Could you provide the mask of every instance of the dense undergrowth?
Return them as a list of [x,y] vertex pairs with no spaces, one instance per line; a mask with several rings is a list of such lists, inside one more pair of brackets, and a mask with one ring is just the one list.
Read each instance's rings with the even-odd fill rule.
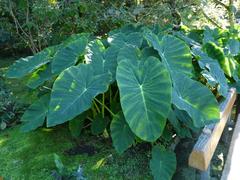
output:
[[220,115],[218,103],[227,96],[228,88],[232,86],[239,87],[239,55],[240,45],[238,28],[227,30],[206,28],[202,29],[189,29],[184,26],[177,31],[167,28],[156,26],[149,27],[145,26],[129,25],[111,32],[107,36],[95,37],[88,34],[79,34],[73,35],[59,45],[47,48],[33,56],[20,59],[11,66],[6,74],[8,78],[21,78],[38,98],[25,112],[21,119],[23,123],[21,130],[27,132],[42,126],[52,127],[67,122],[73,137],[81,139],[85,132],[89,132],[97,136],[111,137],[113,145],[117,152],[121,154],[132,146],[148,142],[152,147],[151,159],[149,165],[151,173],[155,179],[170,179],[174,174],[176,167],[176,159],[174,148],[176,138],[192,137],[202,126],[218,121]]

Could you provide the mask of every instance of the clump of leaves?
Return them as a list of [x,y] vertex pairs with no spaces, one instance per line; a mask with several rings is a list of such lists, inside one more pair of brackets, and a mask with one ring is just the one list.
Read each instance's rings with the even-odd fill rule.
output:
[[[233,70],[231,76],[224,71],[223,65],[206,51],[206,48],[215,48],[215,46],[203,46],[207,39],[211,39],[215,43],[213,32],[209,33],[209,29],[199,32],[205,34],[195,39],[203,38],[200,44],[184,34],[177,34],[170,29],[164,30],[156,26],[152,27],[129,25],[111,32],[105,37],[95,38],[85,34],[74,35],[59,45],[47,48],[32,57],[22,58],[10,67],[6,75],[10,78],[26,78],[28,87],[39,91],[39,99],[34,102],[24,114],[21,119],[24,123],[23,130],[28,131],[33,130],[41,126],[46,122],[47,128],[68,122],[70,130],[75,137],[79,137],[83,130],[87,129],[95,135],[110,134],[116,151],[120,154],[138,143],[146,142],[152,145],[152,158],[150,162],[151,172],[155,179],[168,179],[172,177],[176,168],[176,156],[170,147],[174,140],[175,135],[182,137],[191,137],[191,132],[196,131],[207,124],[217,122],[220,116],[218,100],[227,96],[228,82],[238,82],[237,63],[228,51],[221,51]],[[238,55],[239,51],[235,47],[236,41],[232,41],[230,51]],[[49,89],[43,93],[42,88]]]

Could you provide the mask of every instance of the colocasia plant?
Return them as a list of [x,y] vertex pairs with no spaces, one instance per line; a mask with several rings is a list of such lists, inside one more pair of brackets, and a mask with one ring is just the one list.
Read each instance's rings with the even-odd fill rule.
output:
[[[41,92],[38,100],[32,104],[24,114],[21,119],[23,123],[22,131],[30,131],[44,125],[45,121],[47,128],[68,122],[70,130],[77,138],[86,127],[90,127],[92,134],[99,135],[105,132],[110,134],[115,148],[118,153],[122,153],[136,143],[147,142],[152,143],[152,156],[150,162],[151,172],[155,179],[171,179],[176,169],[176,155],[163,140],[163,133],[171,136],[172,131],[180,137],[191,137],[191,132],[208,124],[218,121],[220,115],[218,101],[222,98],[226,97],[229,83],[238,82],[238,72],[227,69],[239,65],[233,56],[239,54],[239,49],[235,49],[235,43],[239,43],[238,39],[229,39],[226,46],[212,35],[216,32],[208,28],[204,31],[182,32],[163,31],[157,27],[152,28],[130,25],[111,32],[105,38],[95,38],[87,34],[74,35],[58,46],[50,47],[33,56],[22,58],[10,67],[6,77],[13,78],[28,78],[27,86],[34,89],[47,89],[45,94]],[[219,46],[219,42],[223,47],[229,47],[229,51]],[[166,129],[167,126],[171,126],[172,130]],[[196,41],[201,38],[201,42]],[[229,61],[229,67],[226,66]]]

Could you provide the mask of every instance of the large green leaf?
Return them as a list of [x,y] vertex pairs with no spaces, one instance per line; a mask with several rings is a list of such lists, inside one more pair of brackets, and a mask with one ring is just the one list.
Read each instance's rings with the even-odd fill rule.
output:
[[94,75],[94,70],[90,64],[80,64],[78,67],[74,66],[69,68],[62,72],[56,80],[53,86],[47,122],[48,127],[63,123],[72,119],[79,114],[85,111],[91,107],[91,103],[94,97],[101,93],[104,93],[108,88],[109,83],[111,80],[111,74],[107,73],[99,75]]
[[96,40],[91,42],[90,42],[87,47],[87,52],[85,56],[86,63],[89,64],[91,63],[94,69],[95,74],[100,74],[110,72],[114,81],[116,72],[117,64],[117,56],[119,49],[114,46],[112,46],[106,49],[105,48],[103,44],[100,40]]
[[119,50],[119,55],[118,53],[117,59],[118,63],[123,60],[127,60],[126,59],[130,61],[138,61],[139,57],[140,57],[141,53],[140,49],[130,46],[126,46],[124,47]]
[[176,156],[175,153],[164,149],[163,147],[159,146],[154,146],[152,150],[152,158],[150,161],[150,166],[151,172],[154,177],[154,180],[171,180],[174,173],[176,169],[176,164],[177,164],[176,160]]
[[50,98],[50,95],[48,94],[43,96],[29,107],[25,112],[22,117],[21,120],[24,124],[21,128],[22,131],[27,132],[33,130],[34,130],[39,127],[43,125],[48,111],[48,107]]
[[230,77],[232,77],[232,74],[229,60],[226,58],[222,48],[211,42],[207,43],[203,46],[204,51],[205,50],[209,57],[210,57],[214,59],[218,60],[219,63],[222,69],[224,70],[225,74],[229,76]]
[[119,112],[115,117],[114,115],[113,121],[112,119],[110,130],[111,128],[111,136],[113,141],[113,145],[118,153],[120,154],[122,153],[133,144],[135,137],[135,136],[129,127],[129,126],[126,121],[122,112]]
[[221,68],[218,62],[211,58],[206,55],[208,54],[206,54],[199,49],[193,49],[194,54],[200,57],[200,60],[198,60],[198,63],[203,70],[201,73],[206,79],[208,83],[211,87],[217,87],[217,88],[219,92],[222,96],[226,97],[228,93],[228,87],[227,80],[222,69]]
[[46,81],[52,78],[53,75],[51,71],[51,65],[49,64],[47,64],[43,66],[33,73],[31,75],[28,80],[27,85],[29,87],[33,89],[34,89],[41,85]]
[[235,39],[229,39],[227,46],[228,46],[230,53],[234,56],[238,55],[240,51],[240,44],[239,40]]
[[119,64],[117,70],[117,81],[120,92],[121,104],[125,118],[131,129],[137,136],[146,141],[152,142],[159,138],[162,133],[165,126],[167,116],[170,109],[171,101],[171,95],[172,89],[170,76],[167,70],[157,58],[151,57],[145,61],[140,61],[122,60]]
[[196,81],[192,80],[188,77],[179,73],[174,76],[174,80],[173,99],[172,97],[173,102],[176,106],[178,109],[186,111],[192,119],[195,126],[196,127],[202,127],[207,124],[213,123],[218,121],[220,117],[220,113],[219,108],[217,101],[215,97],[209,89],[200,83]]
[[181,40],[173,36],[168,35],[164,36],[163,37],[161,41],[159,39],[155,34],[151,33],[146,33],[145,37],[153,47],[156,51],[157,50],[160,56],[162,61],[168,70],[169,70],[170,74],[178,72],[183,73],[191,77],[192,76],[193,69],[191,53],[189,48],[184,41]]
[[18,60],[12,65],[10,66],[6,75],[9,78],[21,78],[32,72],[45,64],[47,64],[50,60],[49,56],[49,52],[46,50],[45,50],[33,56],[25,57],[27,58],[22,58]]
[[108,41],[112,46],[116,46],[120,48],[121,48],[127,45],[130,46],[138,47],[140,48],[142,44],[143,38],[142,34],[137,32],[128,33],[124,33],[120,32],[120,33],[113,34],[108,37]]
[[104,117],[103,119],[102,114],[98,114],[94,119],[92,122],[91,126],[91,130],[92,134],[96,135],[101,134],[103,133],[107,126],[109,122],[109,119],[106,117]]
[[59,73],[65,69],[76,64],[78,61],[79,57],[83,55],[85,51],[85,50],[88,40],[85,36],[82,36],[77,39],[68,43],[67,45],[62,48],[60,48],[53,58],[52,67],[52,71],[55,75],[55,73]]
[[208,27],[205,27],[205,29],[203,35],[203,44],[210,43],[208,42],[218,43],[218,41],[217,41],[219,37],[220,33],[220,30],[218,28],[212,29]]
[[71,133],[72,136],[75,137],[79,137],[81,133],[82,129],[84,125],[84,122],[88,113],[86,112],[88,111],[86,111],[82,113],[73,119],[69,121],[69,129]]

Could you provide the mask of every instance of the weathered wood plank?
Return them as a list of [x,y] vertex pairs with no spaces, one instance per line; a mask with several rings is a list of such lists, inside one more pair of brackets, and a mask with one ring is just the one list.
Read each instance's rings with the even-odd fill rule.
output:
[[231,113],[232,108],[236,99],[236,90],[235,88],[231,88],[227,97],[220,105],[220,121],[217,123],[211,124],[204,127],[203,131],[193,149],[189,157],[189,166],[193,167],[202,171],[206,171],[208,167],[220,138],[228,118]]
[[240,164],[240,154],[239,156],[240,150],[240,115],[238,115],[237,122],[235,126],[234,131],[231,142],[227,158],[222,175],[221,180],[240,180],[240,168],[239,170]]

